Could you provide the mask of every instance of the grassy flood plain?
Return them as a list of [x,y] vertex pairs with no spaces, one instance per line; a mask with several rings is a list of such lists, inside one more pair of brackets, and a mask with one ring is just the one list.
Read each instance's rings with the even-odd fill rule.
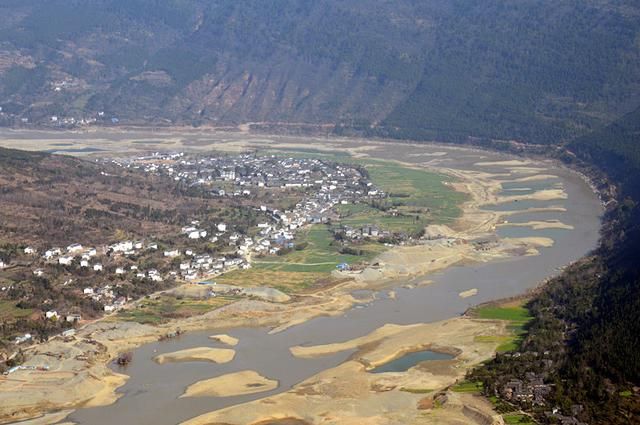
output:
[[[467,195],[456,191],[448,185],[455,179],[445,174],[405,165],[393,161],[364,158],[355,158],[344,152],[306,150],[272,149],[266,152],[281,156],[302,157],[312,157],[325,160],[360,165],[367,171],[372,182],[390,196],[387,201],[377,205],[360,204],[350,205],[339,205],[338,210],[342,216],[341,223],[355,227],[370,224],[377,225],[382,229],[394,232],[415,233],[429,224],[450,224],[461,215],[460,205],[467,199]],[[392,214],[389,210],[395,210],[397,214]]]

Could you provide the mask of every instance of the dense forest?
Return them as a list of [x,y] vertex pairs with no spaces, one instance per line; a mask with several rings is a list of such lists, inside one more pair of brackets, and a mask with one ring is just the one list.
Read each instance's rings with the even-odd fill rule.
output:
[[604,219],[603,235],[599,249],[591,256],[573,265],[543,288],[527,305],[534,319],[517,353],[498,354],[492,362],[471,373],[470,378],[483,381],[487,395],[508,398],[505,390],[514,380],[527,383],[533,377],[541,377],[553,389],[545,398],[544,404],[525,399],[510,402],[532,412],[544,423],[552,420],[548,414],[555,406],[569,417],[576,417],[587,423],[610,424],[640,423],[640,396],[637,389],[640,379],[640,272],[638,264],[640,249],[640,155],[640,110],[636,110],[614,123],[568,144],[568,148],[577,153],[577,157],[597,166],[615,181],[619,192],[617,200],[613,200]]
[[97,117],[100,122],[178,124],[236,124],[246,122],[328,123],[336,126],[336,132],[365,131],[376,135],[422,139],[450,139],[470,136],[525,140],[541,144],[567,140],[609,123],[637,107],[640,90],[640,8],[635,0],[554,1],[550,0],[399,1],[363,0],[301,2],[293,0],[7,0],[0,3],[0,92],[2,96],[0,124],[51,124],[51,116],[79,119]]

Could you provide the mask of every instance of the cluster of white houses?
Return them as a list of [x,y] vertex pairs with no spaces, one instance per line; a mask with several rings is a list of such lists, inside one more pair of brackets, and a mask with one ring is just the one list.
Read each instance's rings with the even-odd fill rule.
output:
[[246,196],[252,193],[250,187],[283,188],[310,188],[319,189],[324,194],[332,193],[335,198],[346,200],[366,196],[381,197],[385,195],[373,186],[359,168],[353,165],[336,163],[313,158],[289,158],[272,155],[261,156],[250,154],[208,156],[191,158],[181,153],[157,153],[147,156],[111,160],[115,165],[140,170],[145,173],[157,175],[164,175],[192,186],[202,186],[210,188],[212,193],[221,196]]
[[[277,254],[281,249],[293,247],[296,232],[308,224],[324,223],[337,218],[334,206],[386,197],[384,193],[369,182],[365,174],[355,166],[332,163],[316,159],[284,158],[269,156],[243,155],[189,158],[182,153],[154,155],[129,159],[117,159],[111,160],[120,166],[139,169],[146,173],[163,174],[192,185],[210,186],[212,193],[222,196],[234,196],[250,194],[249,186],[287,188],[302,188],[302,200],[291,209],[282,211],[265,205],[256,208],[259,218],[256,229],[249,234],[239,233],[226,223],[205,223],[195,220],[181,228],[183,248],[160,246],[155,241],[127,240],[96,248],[74,243],[65,248],[55,247],[48,249],[39,257],[35,247],[24,248],[24,254],[42,259],[32,263],[41,266],[32,270],[36,276],[45,276],[47,272],[43,267],[55,265],[75,267],[106,276],[112,274],[122,279],[136,279],[160,282],[167,278],[179,278],[188,281],[214,277],[231,270],[249,268],[252,255]],[[129,301],[113,290],[117,283],[111,282],[101,287],[86,286],[82,294],[103,304],[105,312],[117,311]],[[154,251],[168,260],[169,269],[163,268],[165,275],[154,269],[141,270],[142,266],[135,260],[142,255]],[[224,256],[198,252],[199,242],[220,242],[228,243]],[[347,237],[384,236],[384,232],[373,226],[361,229],[343,228]],[[76,321],[81,318],[77,315],[69,314],[63,317],[53,310],[45,313],[48,319]],[[219,185],[222,181],[235,188],[227,194]],[[0,261],[0,268],[8,266]],[[65,284],[72,283],[71,278]]]

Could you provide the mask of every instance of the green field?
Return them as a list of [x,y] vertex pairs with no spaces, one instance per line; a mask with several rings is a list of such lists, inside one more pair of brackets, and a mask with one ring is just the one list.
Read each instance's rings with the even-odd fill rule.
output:
[[366,160],[359,160],[358,163],[365,166],[374,185],[388,194],[389,198],[370,204],[340,205],[337,210],[341,216],[341,224],[357,227],[369,224],[375,225],[390,232],[402,232],[416,235],[429,224],[449,224],[459,217],[461,213],[459,206],[466,198],[465,194],[455,191],[445,183],[453,181],[450,177],[441,174],[419,169],[410,168],[390,161]]
[[478,307],[474,312],[476,316],[483,319],[506,320],[516,323],[520,323],[525,324],[532,319],[527,309],[521,306],[505,307],[495,306]]
[[409,393],[414,394],[426,394],[431,393],[435,391],[434,389],[426,388],[408,388],[402,387],[401,386],[400,391]]
[[508,321],[511,332],[511,336],[502,337],[490,336],[478,336],[474,339],[478,342],[500,343],[496,350],[499,352],[505,352],[517,349],[522,339],[526,333],[525,327],[533,318],[529,313],[527,309],[520,305],[512,306],[500,306],[491,305],[480,307],[475,309],[472,314],[476,317],[483,319],[500,320]]
[[253,263],[254,268],[263,270],[297,272],[309,272],[324,273],[334,271],[339,263],[353,264],[370,260],[376,255],[384,250],[384,246],[376,243],[371,243],[357,247],[364,251],[363,255],[340,254],[338,247],[332,246],[333,236],[326,225],[313,225],[307,230],[298,234],[296,240],[296,244],[301,245],[306,244],[305,248],[299,251],[294,250],[285,255],[267,257],[263,259],[256,259]]
[[399,205],[400,210],[411,211],[418,209],[429,209],[429,220],[434,223],[449,223],[458,217],[461,212],[458,205],[466,199],[466,194],[455,191],[445,184],[454,181],[451,177],[438,173],[416,168],[412,168],[388,161],[367,160],[363,162],[373,183],[389,194],[392,203]]
[[132,321],[144,324],[158,324],[166,322],[171,319],[189,317],[203,314],[230,303],[234,299],[223,297],[218,297],[200,300],[192,299],[178,299],[171,297],[162,297],[158,299],[144,299],[136,307],[119,312],[115,317],[116,320]]
[[383,245],[376,243],[368,243],[357,247],[363,250],[363,255],[357,255],[341,254],[337,246],[330,245],[334,238],[326,225],[313,225],[309,229],[298,234],[296,240],[297,245],[307,245],[301,250],[294,250],[284,255],[259,258],[252,261],[252,268],[247,270],[239,270],[224,274],[215,280],[219,283],[243,286],[269,286],[290,293],[310,288],[315,284],[320,286],[330,283],[334,280],[330,274],[341,263],[354,264],[368,261],[386,249]]
[[[454,179],[443,174],[417,168],[413,168],[391,161],[354,158],[343,152],[324,152],[311,149],[275,150],[267,151],[272,154],[281,155],[285,152],[290,157],[310,157],[345,163],[350,163],[364,166],[368,173],[371,181],[378,187],[390,195],[381,209],[363,204],[340,206],[338,211],[347,215],[341,222],[348,225],[355,226],[374,224],[385,230],[396,232],[414,232],[429,224],[449,224],[461,215],[459,205],[467,199],[467,195],[456,191],[446,185]],[[382,209],[394,208],[401,214],[394,216]]]
[[31,309],[24,309],[17,307],[15,301],[0,301],[0,320],[13,320],[27,317],[34,311]]
[[533,425],[537,424],[535,423],[530,416],[522,414],[512,413],[514,414],[505,414],[502,416],[505,424],[510,425]]
[[454,385],[450,388],[452,392],[467,393],[481,393],[483,386],[482,382],[478,381],[476,382],[464,381]]

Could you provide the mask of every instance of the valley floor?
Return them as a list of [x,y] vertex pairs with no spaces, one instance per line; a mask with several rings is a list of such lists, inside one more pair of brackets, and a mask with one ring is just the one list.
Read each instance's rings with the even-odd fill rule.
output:
[[[48,371],[22,370],[0,380],[0,422],[31,418],[53,411],[61,411],[27,423],[52,424],[64,419],[68,410],[114,403],[120,395],[115,390],[126,382],[127,377],[109,370],[108,363],[120,354],[180,329],[185,332],[210,328],[227,329],[243,326],[268,326],[279,332],[315,317],[340,315],[363,300],[354,298],[353,292],[359,289],[385,291],[393,299],[395,282],[433,273],[455,265],[476,264],[522,255],[537,255],[540,249],[554,245],[554,239],[544,236],[495,238],[494,233],[515,211],[495,211],[484,208],[514,201],[501,192],[503,183],[548,173],[547,166],[524,160],[487,163],[484,167],[472,165],[452,167],[434,160],[442,157],[435,155],[420,163],[404,164],[413,167],[425,167],[455,177],[454,189],[470,195],[462,207],[463,215],[448,225],[427,226],[426,235],[434,238],[415,245],[394,247],[376,257],[370,266],[359,272],[333,272],[340,284],[294,295],[291,301],[282,303],[243,299],[201,315],[153,326],[132,322],[104,320],[84,326],[70,342],[58,338],[27,350],[27,365],[48,366]],[[444,390],[464,378],[468,369],[492,357],[501,344],[513,335],[504,321],[464,316],[434,323],[399,326],[389,324],[365,336],[337,344],[289,348],[294,356],[315,357],[350,350],[356,350],[348,361],[311,377],[280,394],[202,415],[188,421],[187,425],[276,423],[379,424],[433,424],[503,423],[487,401],[468,393]],[[421,348],[454,354],[454,359],[429,362],[400,373],[372,374],[369,369]],[[203,147],[229,150],[262,147],[300,150],[309,144],[263,141],[258,138],[241,140],[234,137],[230,140]],[[376,143],[368,146],[353,142],[336,141],[313,145],[320,152],[331,152],[341,146],[354,157],[375,156]],[[519,201],[562,201],[567,197],[561,187],[554,191],[538,191],[518,196]],[[552,220],[527,222],[520,225],[532,228],[571,228],[568,224]],[[249,380],[273,389],[273,381],[247,370]],[[561,213],[563,206],[552,205],[543,208],[527,207],[532,212]],[[162,148],[184,145],[183,138],[176,136]],[[103,144],[94,140],[106,149],[116,149],[117,142]],[[89,147],[89,142],[80,142],[79,147]],[[199,388],[206,392],[206,383]],[[474,296],[472,292],[460,296]]]

